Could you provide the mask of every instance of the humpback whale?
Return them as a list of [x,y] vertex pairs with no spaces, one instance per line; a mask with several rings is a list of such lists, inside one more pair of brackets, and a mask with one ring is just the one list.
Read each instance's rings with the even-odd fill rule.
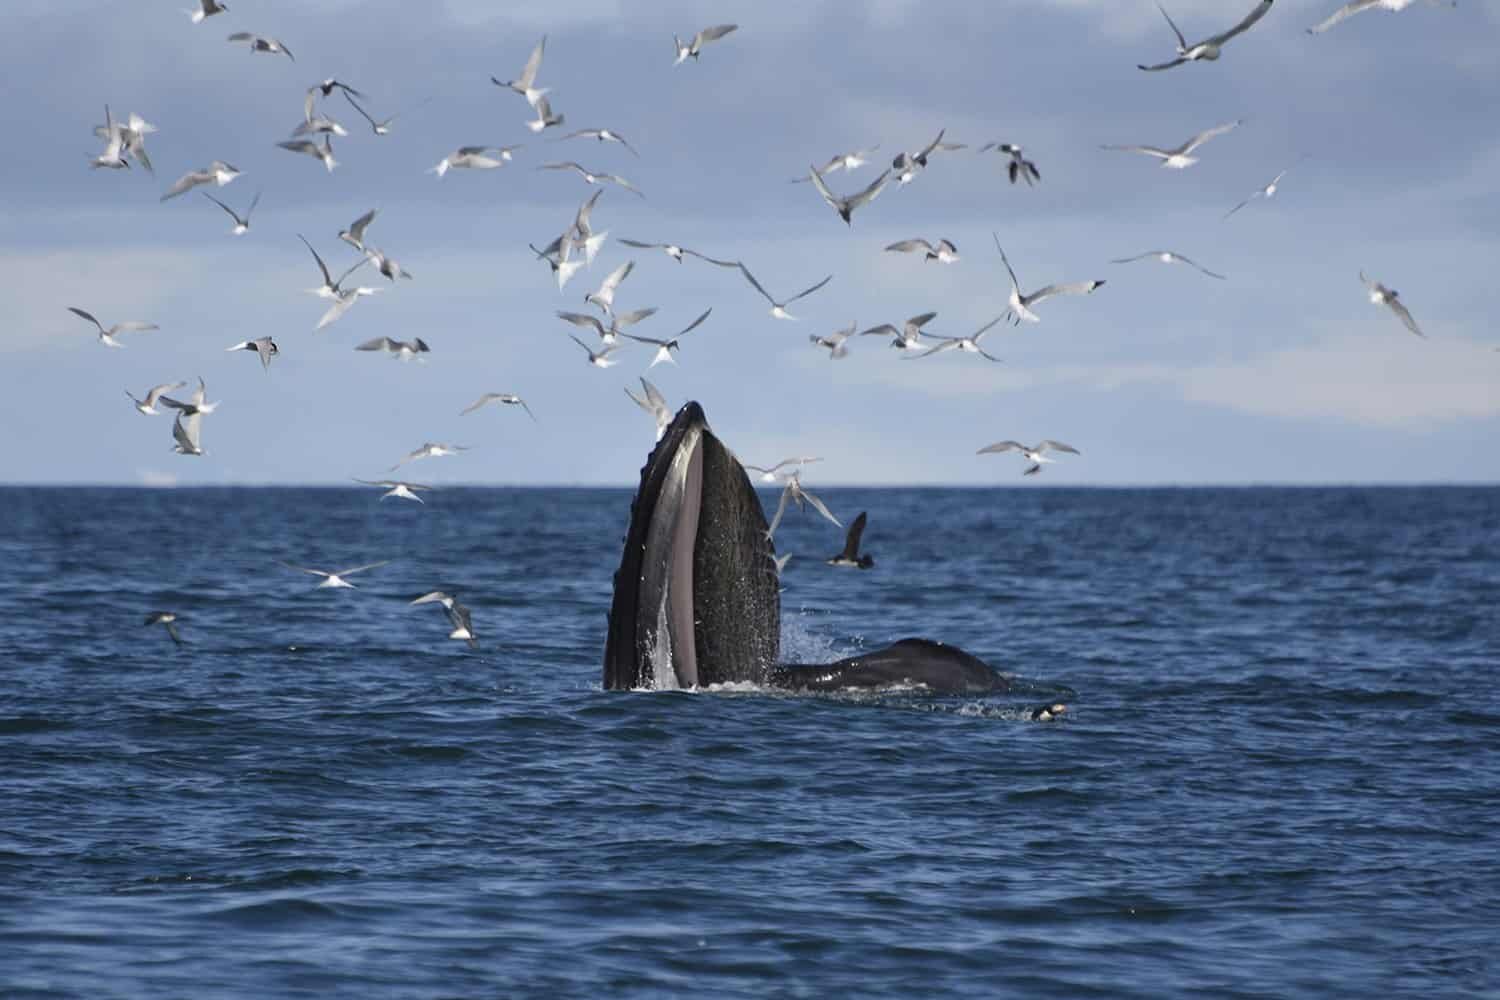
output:
[[709,428],[701,405],[690,401],[679,410],[646,461],[634,500],[619,569],[616,573],[603,662],[603,686],[607,689],[679,689],[739,681],[802,692],[918,685],[936,693],[988,693],[1008,690],[1008,680],[981,660],[953,646],[921,638],[906,638],[888,647],[827,664],[779,664],[780,598],[774,546],[760,500],[740,462]]

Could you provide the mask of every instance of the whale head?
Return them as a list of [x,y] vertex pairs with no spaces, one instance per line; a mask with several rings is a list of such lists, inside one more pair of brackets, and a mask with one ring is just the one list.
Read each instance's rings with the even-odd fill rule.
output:
[[740,462],[709,429],[700,404],[690,401],[677,413],[647,460],[633,504],[621,564],[615,575],[603,669],[605,689],[673,689],[729,682],[765,683],[777,661],[779,642],[779,592],[774,550],[760,502]]

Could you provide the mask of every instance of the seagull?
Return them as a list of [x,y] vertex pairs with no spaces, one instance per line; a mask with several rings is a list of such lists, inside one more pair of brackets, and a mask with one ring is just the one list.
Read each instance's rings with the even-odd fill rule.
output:
[[1029,717],[1031,721],[1044,722],[1050,722],[1055,721],[1068,711],[1068,705],[1059,702],[1036,707],[1030,712]]
[[200,192],[203,196],[217,205],[234,219],[234,225],[230,234],[237,236],[242,235],[250,229],[250,218],[260,199],[261,192],[257,191],[250,204],[243,218],[226,204],[207,192]]
[[600,187],[577,210],[571,232],[574,237],[574,245],[582,245],[584,251],[585,263],[590,265],[608,236],[608,231],[595,233],[591,226],[591,211],[604,191]]
[[390,560],[386,560],[333,571],[324,571],[316,569],[300,567],[281,560],[276,560],[280,565],[296,571],[325,578],[317,585],[317,589],[328,588],[340,588],[355,589],[355,585],[347,582],[343,577],[358,572],[380,567],[388,564]]
[[1269,199],[1275,196],[1278,190],[1280,182],[1291,168],[1287,168],[1279,173],[1270,183],[1259,189],[1226,213],[1221,221],[1226,220],[1257,198],[1264,198]]
[[317,115],[308,117],[293,130],[292,135],[297,136],[316,134],[329,134],[344,137],[348,135],[348,131],[337,121],[325,115]]
[[1007,440],[992,444],[980,449],[976,454],[997,453],[1012,451],[1019,451],[1030,466],[1023,471],[1023,475],[1030,476],[1039,472],[1043,464],[1052,464],[1054,460],[1046,457],[1046,452],[1051,451],[1080,454],[1076,449],[1064,443],[1052,440],[1044,440],[1031,448],[1012,440]]
[[1164,263],[1185,263],[1198,270],[1209,277],[1224,280],[1225,275],[1206,269],[1187,257],[1168,250],[1154,250],[1131,257],[1110,260],[1115,264],[1122,264],[1134,262],[1149,258],[1153,258]]
[[1048,285],[1028,295],[1023,295],[1020,291],[1018,281],[998,240],[998,235],[992,234],[1012,283],[1012,288],[1008,301],[1013,320],[1018,323],[1022,320],[1039,323],[1040,319],[1029,307],[1056,295],[1081,295],[1091,293],[1107,282],[1100,280],[1074,283]]
[[[218,408],[219,402],[210,403],[206,402],[206,384],[200,375],[198,387],[194,391],[189,402],[178,401],[170,397],[162,396],[159,401],[181,412],[183,416],[188,417],[211,413]],[[186,383],[177,383],[179,387]]]
[[453,627],[448,638],[466,640],[471,649],[477,648],[476,638],[472,625],[470,609],[463,605],[453,596],[441,591],[434,591],[410,601],[410,605],[430,603],[440,603],[444,608]]
[[1403,303],[1399,299],[1399,292],[1369,278],[1361,270],[1360,277],[1369,290],[1370,303],[1388,307],[1412,333],[1425,339],[1425,335]]
[[241,171],[226,162],[215,160],[208,167],[183,175],[159,200],[164,202],[198,186],[211,183],[221,187],[229,183],[240,175]]
[[786,312],[786,307],[792,303],[807,296],[820,289],[833,278],[831,274],[812,286],[783,301],[779,302],[764,289],[742,262],[737,262],[737,265],[748,282],[764,297],[773,305],[770,314],[773,318],[785,320],[794,320],[798,318]]
[[592,327],[599,336],[604,345],[612,347],[617,345],[619,336],[623,327],[635,324],[655,314],[657,307],[648,307],[612,317],[608,327],[597,317],[587,314],[560,311],[556,313],[559,318],[581,327]]
[[697,61],[703,45],[709,42],[717,40],[736,30],[739,25],[733,24],[724,24],[703,29],[694,36],[689,43],[685,44],[676,34],[672,35],[676,54],[673,66],[682,64],[686,59],[690,57]]
[[867,512],[861,512],[853,521],[848,530],[844,547],[841,552],[825,560],[828,565],[839,567],[866,569],[872,568],[874,564],[873,556],[859,553],[860,542],[867,522]]
[[644,194],[629,181],[615,174],[603,173],[596,173],[588,170],[574,161],[565,161],[543,164],[536,169],[541,170],[574,170],[590,184],[613,183],[644,198]]
[[[145,616],[144,625],[149,626],[159,624],[163,625],[176,646],[180,647],[184,644],[177,630],[175,623],[179,621],[179,617],[176,613],[168,611],[152,611]],[[213,0],[204,0],[205,6]]]
[[767,531],[767,538],[773,537],[785,510],[788,500],[795,501],[800,509],[805,509],[803,504],[810,504],[823,516],[840,528],[844,527],[822,501],[807,491],[800,485],[799,472],[793,472],[788,478],[780,499],[776,513]]
[[129,163],[123,156],[126,138],[123,130],[115,125],[107,103],[105,107],[106,115],[105,132],[102,137],[106,139],[106,146],[100,155],[90,161],[91,168],[123,169],[129,167]]
[[160,412],[155,408],[157,403],[166,392],[180,388],[186,385],[185,380],[174,383],[161,384],[150,388],[146,394],[144,400],[136,398],[126,390],[126,394],[133,402],[137,411],[144,415],[155,415]]
[[99,342],[108,347],[119,348],[125,346],[115,339],[117,334],[132,332],[144,332],[158,330],[159,325],[136,321],[127,321],[114,324],[106,330],[102,325],[91,313],[76,307],[68,306],[67,310],[92,323],[97,328]]
[[441,178],[451,169],[492,169],[500,167],[513,159],[513,152],[521,146],[464,146],[451,153],[428,171]]
[[1024,179],[1030,187],[1040,180],[1039,170],[1033,162],[1024,158],[1022,147],[1010,143],[990,142],[979,148],[979,152],[983,153],[993,149],[1009,156],[1008,171],[1010,181],[1013,185],[1020,179]]
[[927,166],[929,157],[935,152],[944,151],[954,151],[966,148],[964,144],[943,142],[946,129],[942,129],[933,141],[915,155],[904,151],[898,154],[892,161],[892,169],[896,171],[898,182],[903,185],[908,183]]
[[781,576],[787,564],[794,554],[789,552],[773,558],[778,577]]
[[[355,271],[369,262],[368,257],[363,257],[356,263],[343,273],[337,281],[333,280],[330,273],[321,257],[306,239],[299,233],[299,238],[313,255],[325,280],[322,286],[307,291],[322,298],[339,301],[344,294],[341,285],[342,281]],[[362,293],[370,293],[374,290],[367,290]]]
[[128,162],[120,158],[119,146],[123,146],[150,174],[155,172],[147,154],[144,143],[144,136],[157,131],[156,127],[147,122],[136,113],[131,113],[124,125],[113,120],[106,104],[106,124],[94,128],[95,134],[109,143],[104,153],[91,165],[114,168],[128,167]]
[[389,134],[391,125],[396,119],[409,111],[424,106],[431,101],[431,98],[426,99],[418,104],[378,121],[371,116],[354,98],[350,89],[344,88],[344,95],[346,100],[370,125],[375,135],[382,136]]
[[601,369],[612,366],[618,362],[609,356],[618,349],[618,344],[610,343],[597,352],[574,335],[570,334],[570,338],[587,352],[589,363]]
[[763,483],[772,484],[779,482],[778,471],[789,466],[796,466],[794,472],[800,471],[801,467],[807,464],[822,461],[822,457],[793,457],[781,461],[770,467],[760,467],[747,464],[743,467],[750,471],[759,473],[758,480]]
[[322,329],[339,320],[360,298],[378,293],[382,289],[365,286],[357,286],[351,288],[338,290],[333,297],[335,302],[327,309],[315,327],[314,332]]
[[203,456],[207,454],[201,447],[201,416],[179,413],[174,420],[173,429],[174,445],[173,449],[175,453],[193,456]]
[[331,135],[325,132],[322,146],[310,140],[291,140],[278,142],[276,145],[291,152],[305,154],[315,158],[322,162],[328,172],[332,172],[339,162],[334,158],[331,143]]
[[421,354],[430,352],[429,346],[419,337],[414,338],[411,342],[396,340],[383,336],[361,343],[355,347],[355,351],[383,351],[403,361],[407,361]]
[[[852,171],[866,164],[870,158],[879,148],[878,144],[871,147],[838,154],[832,157],[821,167],[814,168],[814,172],[821,176],[839,170]],[[790,183],[804,183],[810,181],[810,176],[801,176],[791,179]]]
[[1191,45],[1186,44],[1185,38],[1162,6],[1158,6],[1178,40],[1177,59],[1157,65],[1138,65],[1139,69],[1145,71],[1162,71],[1188,62],[1201,60],[1212,61],[1219,59],[1222,47],[1233,38],[1246,31],[1267,14],[1273,5],[1274,0],[1260,0],[1256,7],[1237,25],[1226,31]]
[[268,371],[271,358],[279,354],[279,349],[270,335],[251,340],[243,341],[225,349],[227,353],[240,350],[254,351],[258,354],[264,369]]
[[556,275],[560,292],[577,271],[584,266],[585,260],[569,260],[573,244],[570,236],[567,240],[561,238],[553,244],[566,249],[567,255],[560,250],[539,250],[531,243],[526,244],[539,259],[548,263],[552,273]]
[[619,143],[638,158],[639,154],[634,148],[624,137],[610,129],[583,129],[575,131],[554,141],[562,141],[580,137],[593,138],[602,143],[607,142]]
[[395,497],[421,503],[425,503],[414,491],[432,491],[434,487],[426,485],[393,480],[370,481],[355,479],[354,481],[360,484],[379,487],[388,490],[380,496],[381,500],[390,497]]
[[534,106],[537,113],[537,118],[525,122],[526,128],[535,133],[539,133],[546,128],[563,124],[566,117],[562,113],[554,114],[551,109],[550,103],[546,97],[539,97]]
[[501,81],[492,75],[491,80],[495,85],[508,88],[523,96],[533,108],[551,88],[535,88],[534,82],[544,54],[546,36],[544,36],[532,52],[519,78],[511,81]]
[[722,267],[738,267],[739,263],[735,261],[726,261],[713,258],[693,250],[685,248],[680,245],[671,243],[650,243],[621,238],[619,242],[624,245],[640,249],[661,249],[669,257],[680,263],[685,255],[692,256]]
[[1102,145],[1101,149],[1141,153],[1161,159],[1163,168],[1184,169],[1199,161],[1190,154],[1202,144],[1217,136],[1228,132],[1242,124],[1242,119],[1216,126],[1196,135],[1180,146],[1169,150],[1148,146],[1114,145]]
[[935,245],[924,239],[918,238],[899,241],[885,247],[885,251],[905,253],[924,252],[924,259],[930,261],[935,260],[941,263],[953,263],[960,259],[955,245],[947,239],[942,239]]
[[251,53],[262,52],[272,54],[284,54],[295,63],[295,58],[288,48],[279,40],[261,36],[248,32],[241,31],[229,35],[227,40],[231,42],[248,41]]
[[412,279],[412,275],[393,259],[377,248],[370,248],[365,251],[367,259],[374,263],[379,273],[393,282],[398,278]]
[[[1378,8],[1393,12],[1399,12],[1415,4],[1418,0],[1352,0],[1323,21],[1307,30],[1310,35],[1324,32],[1352,15],[1368,10]],[[1456,3],[1449,0],[1426,0],[1431,5],[1456,7]]]
[[858,192],[847,197],[841,197],[833,194],[815,168],[810,166],[810,180],[827,204],[834,209],[847,225],[852,225],[852,214],[860,207],[874,200],[884,188],[890,176],[890,170],[883,171],[870,185]]
[[613,316],[613,300],[619,285],[630,275],[634,267],[634,261],[632,260],[621,265],[607,276],[596,291],[585,295],[584,301],[598,306],[608,315]]
[[980,345],[981,338],[1005,317],[1001,315],[986,324],[973,334],[967,337],[938,337],[940,343],[919,353],[906,355],[904,361],[925,357],[952,350],[957,350],[980,355],[992,362],[1000,362],[1000,359],[986,352]]
[[883,324],[861,331],[859,335],[888,335],[893,337],[891,346],[898,349],[910,351],[926,347],[921,342],[921,327],[936,317],[937,312],[928,312],[907,319],[900,330],[890,324]]
[[644,377],[639,378],[643,391],[643,397],[635,396],[628,387],[623,388],[626,395],[642,409],[654,418],[656,426],[656,441],[660,441],[673,419],[673,412],[666,402],[665,398],[655,386]]
[[394,471],[408,462],[428,457],[442,457],[455,455],[462,451],[469,450],[468,446],[448,445],[428,442],[404,457],[388,471]]
[[818,347],[828,349],[830,353],[830,360],[836,360],[847,356],[848,348],[845,342],[854,334],[857,323],[852,323],[847,327],[824,336],[810,335],[809,339],[812,344]]
[[536,418],[525,401],[518,394],[486,392],[475,402],[461,411],[460,416],[472,413],[492,402],[499,402],[506,405],[520,405],[535,423]]
[[657,349],[648,370],[663,361],[676,364],[672,352],[680,348],[679,339],[696,328],[707,319],[712,311],[711,307],[702,313],[690,324],[669,340],[664,340],[625,333],[620,334],[628,339],[643,343],[656,345]]
[[365,254],[364,236],[367,229],[379,213],[379,209],[371,209],[355,220],[348,228],[338,233],[338,238],[360,252]]
[[190,16],[191,22],[195,24],[201,23],[205,18],[219,14],[228,10],[228,6],[215,0],[198,0],[197,8],[186,11]]

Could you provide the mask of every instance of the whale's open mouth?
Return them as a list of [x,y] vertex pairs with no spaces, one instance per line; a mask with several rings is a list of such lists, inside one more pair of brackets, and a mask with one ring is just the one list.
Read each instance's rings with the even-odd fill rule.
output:
[[669,689],[732,682],[765,682],[777,659],[779,636],[779,593],[773,551],[761,505],[740,463],[709,429],[699,404],[690,402],[681,409],[646,462],[633,506],[620,567],[616,574],[604,663],[604,687]]

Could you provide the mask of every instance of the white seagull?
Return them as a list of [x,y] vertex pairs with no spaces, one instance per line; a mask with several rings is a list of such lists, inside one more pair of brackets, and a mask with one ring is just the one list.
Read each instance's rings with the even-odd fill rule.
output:
[[271,358],[279,354],[279,349],[270,335],[250,340],[242,341],[225,349],[226,352],[244,350],[256,352],[265,370],[268,371]]
[[513,152],[522,147],[518,146],[475,146],[463,146],[446,156],[436,165],[426,170],[441,179],[450,169],[492,169],[500,167],[513,159]]
[[277,142],[277,146],[292,152],[310,156],[320,161],[330,174],[339,163],[333,156],[331,144],[331,135],[325,132],[322,146],[312,140],[292,140]]
[[981,338],[1003,319],[1004,314],[990,321],[973,334],[966,337],[936,337],[942,342],[919,353],[905,355],[903,360],[913,360],[952,350],[977,354],[992,362],[998,362],[1002,360],[985,351],[980,345]]
[[1253,193],[1226,213],[1221,221],[1226,220],[1248,205],[1257,198],[1271,199],[1277,192],[1281,181],[1291,168],[1283,170],[1268,184]]
[[507,405],[517,405],[523,408],[530,418],[535,422],[536,418],[523,398],[515,394],[486,392],[476,401],[460,412],[461,416],[470,414],[493,402],[497,402]]
[[640,249],[660,249],[669,257],[676,261],[681,263],[685,255],[695,257],[718,266],[731,268],[740,266],[737,261],[727,261],[716,259],[674,243],[645,242],[622,238],[618,241],[624,245]]
[[207,454],[201,447],[201,416],[178,413],[173,423],[174,453],[201,457]]
[[1190,155],[1195,150],[1210,139],[1228,132],[1242,124],[1242,120],[1236,120],[1203,131],[1174,149],[1163,149],[1151,146],[1131,145],[1102,145],[1101,149],[1142,153],[1162,160],[1162,168],[1184,169],[1196,163],[1198,159]]
[[673,414],[664,397],[656,387],[644,377],[639,377],[643,390],[643,397],[638,397],[627,387],[623,388],[627,396],[654,419],[656,427],[656,441],[660,441],[665,431],[673,420]]
[[800,472],[793,472],[788,478],[778,504],[777,510],[767,531],[767,537],[773,537],[784,513],[789,500],[797,503],[799,509],[805,509],[803,504],[809,504],[828,520],[838,527],[843,528],[842,524],[821,500],[804,489],[800,482]]
[[92,158],[90,162],[91,168],[107,168],[116,170],[129,167],[129,162],[123,157],[126,141],[126,137],[123,129],[115,124],[108,105],[105,105],[106,117],[103,137],[106,141],[106,146],[99,156]]
[[773,305],[770,314],[773,318],[784,320],[796,320],[797,318],[786,311],[787,306],[817,291],[827,284],[833,278],[832,273],[812,286],[783,301],[777,301],[755,278],[742,262],[736,262],[740,270],[749,283],[765,298]]
[[[838,170],[852,171],[868,163],[871,156],[880,149],[878,144],[874,146],[838,154],[832,157],[821,166],[814,168],[814,172],[820,175],[825,175]],[[810,176],[800,176],[792,179],[790,183],[804,183],[810,181]]]
[[279,564],[287,568],[303,573],[318,576],[323,578],[316,588],[339,588],[356,589],[354,585],[343,579],[345,576],[386,565],[390,560],[386,560],[333,571],[325,571],[317,569],[300,567],[281,560],[276,560]]
[[580,175],[588,183],[594,185],[606,183],[613,183],[643,198],[644,194],[633,184],[619,175],[593,172],[573,161],[564,161],[544,164],[536,169],[541,170],[572,170]]
[[[179,621],[179,617],[176,613],[168,611],[154,611],[147,614],[143,624],[149,626],[159,624],[163,625],[175,645],[180,647],[184,644],[176,628],[175,622]],[[211,0],[205,0],[206,4]]]
[[1369,278],[1361,270],[1360,277],[1368,289],[1370,303],[1388,307],[1412,333],[1425,339],[1425,335],[1403,303],[1399,299],[1399,292]]
[[229,42],[248,42],[252,54],[260,52],[271,54],[284,54],[295,63],[295,58],[288,48],[277,39],[261,36],[248,32],[240,31],[227,36]]
[[189,14],[191,22],[195,24],[201,23],[205,18],[219,14],[228,10],[228,6],[216,0],[198,0],[198,7],[185,11]]
[[261,192],[257,191],[250,204],[243,218],[225,203],[206,192],[200,192],[203,196],[217,205],[227,213],[234,221],[234,225],[230,232],[236,236],[242,235],[249,230],[251,215],[257,206],[261,196]]
[[810,335],[809,340],[814,345],[829,351],[830,360],[838,360],[848,355],[847,341],[854,333],[858,322],[854,322],[845,328],[823,336],[815,335]]
[[785,459],[770,467],[760,467],[747,464],[743,466],[749,471],[759,473],[757,478],[761,483],[772,484],[781,481],[780,470],[792,465],[793,471],[783,474],[789,476],[799,471],[803,465],[823,461],[823,457],[813,457],[796,457]]
[[883,324],[861,331],[859,335],[887,335],[893,337],[890,346],[901,350],[910,351],[922,349],[926,346],[921,341],[921,328],[936,317],[937,313],[933,311],[908,318],[899,329],[891,324]]
[[570,338],[588,353],[589,364],[602,369],[610,367],[617,363],[617,360],[610,357],[620,346],[616,343],[612,343],[605,346],[597,352],[574,335],[569,334]]
[[398,340],[383,336],[357,345],[354,350],[368,352],[379,351],[387,353],[404,362],[416,357],[421,354],[430,352],[430,347],[420,337],[416,337],[410,342]]
[[68,306],[69,311],[93,324],[97,328],[99,342],[108,347],[119,348],[125,346],[114,338],[121,333],[145,332],[159,329],[158,325],[137,321],[128,321],[117,323],[106,330],[102,325],[91,313],[76,307]]
[[536,107],[538,103],[551,88],[535,88],[535,78],[544,55],[546,37],[545,35],[532,51],[519,78],[509,81],[502,81],[492,75],[491,80],[496,86],[505,87],[523,96],[532,107]]
[[1029,466],[1023,471],[1023,475],[1030,476],[1039,472],[1043,464],[1050,464],[1056,461],[1045,456],[1048,451],[1064,452],[1077,455],[1081,453],[1070,445],[1049,439],[1045,440],[1034,446],[1028,447],[1012,440],[1001,441],[981,448],[976,454],[997,453],[1012,451],[1019,451]]
[[702,48],[706,43],[720,39],[737,29],[737,24],[722,24],[700,30],[688,43],[684,43],[677,35],[673,35],[675,55],[674,66],[681,64],[690,57],[697,61]]
[[155,408],[157,403],[166,392],[171,391],[186,385],[185,380],[174,383],[161,384],[150,388],[143,399],[138,399],[126,390],[126,394],[133,402],[137,411],[144,415],[155,415],[161,412]]
[[470,609],[463,605],[453,596],[441,591],[434,591],[410,601],[410,605],[430,603],[439,603],[443,606],[453,628],[449,635],[449,639],[458,639],[465,640],[471,649],[477,648],[476,636],[473,629]]
[[368,257],[363,257],[343,273],[337,281],[333,279],[322,258],[311,245],[302,235],[298,234],[299,238],[309,250],[314,257],[325,281],[319,288],[307,289],[309,293],[314,294],[321,298],[338,301],[343,294],[342,283],[348,276],[369,262]]
[[632,260],[621,265],[607,276],[596,291],[585,295],[584,301],[598,306],[608,315],[613,316],[613,304],[614,296],[620,284],[630,275],[634,267],[634,261]]
[[442,457],[455,455],[462,451],[469,450],[467,446],[450,445],[428,442],[404,457],[388,470],[392,471],[409,462],[428,457]]
[[1246,31],[1267,14],[1273,5],[1274,0],[1260,0],[1256,7],[1238,24],[1226,31],[1196,43],[1189,45],[1165,9],[1158,3],[1159,8],[1178,40],[1177,59],[1155,65],[1138,65],[1142,71],[1162,71],[1188,62],[1201,60],[1212,61],[1219,59],[1222,47],[1233,38]]
[[1024,179],[1029,187],[1040,180],[1040,172],[1034,163],[1024,157],[1022,147],[1010,143],[992,142],[980,147],[979,152],[983,153],[993,149],[1010,157],[1007,167],[1010,181],[1013,185],[1020,179]]
[[161,402],[179,411],[185,416],[194,416],[211,413],[219,407],[219,402],[210,403],[206,402],[206,385],[203,379],[199,375],[198,386],[194,391],[189,402],[182,402],[166,396],[161,397]]
[[338,234],[339,239],[362,253],[366,252],[364,241],[365,232],[378,215],[380,209],[371,209],[352,222],[347,229],[341,230]]
[[[1399,12],[1413,6],[1418,0],[1352,0],[1323,21],[1306,30],[1310,35],[1324,32],[1351,16],[1365,11],[1378,8],[1393,12]],[[1454,7],[1458,5],[1450,0],[1427,0],[1429,5]]]
[[679,339],[696,328],[708,318],[712,311],[711,307],[698,316],[695,320],[669,340],[660,339],[622,333],[620,335],[637,342],[655,345],[657,349],[648,370],[665,361],[670,363],[677,364],[672,352],[680,348]]
[[166,193],[161,196],[160,201],[164,202],[198,186],[212,183],[221,187],[228,184],[241,174],[239,170],[226,162],[215,160],[207,167],[200,170],[190,172],[182,176]]
[[954,263],[960,259],[956,246],[950,240],[941,239],[934,245],[923,238],[901,240],[885,247],[885,251],[905,253],[923,252],[927,261],[935,260],[944,264]]
[[826,185],[815,167],[810,166],[809,178],[825,202],[834,209],[847,225],[852,225],[852,214],[860,207],[874,200],[882,192],[890,176],[890,170],[883,171],[870,185],[858,192],[846,197],[836,196]]
[[387,490],[381,495],[380,500],[391,497],[425,503],[416,493],[416,491],[431,491],[435,488],[428,485],[392,480],[370,481],[356,479],[352,481],[365,485],[378,487]]
[[1103,280],[1048,285],[1024,296],[1020,290],[1017,278],[998,240],[997,234],[992,234],[1012,283],[1012,287],[1008,301],[1013,321],[1018,323],[1022,320],[1039,323],[1040,319],[1029,307],[1048,298],[1060,295],[1088,295],[1107,282]]
[[547,128],[563,124],[566,118],[562,113],[553,114],[549,100],[545,97],[540,97],[535,103],[534,107],[537,114],[536,118],[525,122],[526,128],[535,133],[539,133]]
[[562,141],[580,137],[596,139],[599,143],[612,142],[620,144],[638,158],[639,154],[625,138],[613,130],[605,128],[601,129],[583,129],[575,131],[553,141]]
[[1154,259],[1164,263],[1184,263],[1196,269],[1205,275],[1216,279],[1225,280],[1225,275],[1206,269],[1188,257],[1168,250],[1154,250],[1130,257],[1110,260],[1114,264],[1124,264],[1147,259]]

